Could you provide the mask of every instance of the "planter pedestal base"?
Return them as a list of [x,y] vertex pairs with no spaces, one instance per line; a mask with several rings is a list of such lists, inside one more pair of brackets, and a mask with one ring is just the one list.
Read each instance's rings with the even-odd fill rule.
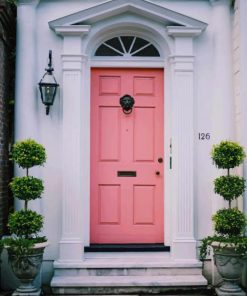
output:
[[245,296],[247,295],[243,290],[236,292],[229,292],[223,291],[219,288],[216,288],[216,294],[219,296],[230,296],[228,295],[235,296]]
[[27,292],[29,293],[20,292],[16,290],[12,295],[13,296],[28,296],[26,295],[31,296],[40,296],[41,294],[41,289],[40,289],[35,292]]

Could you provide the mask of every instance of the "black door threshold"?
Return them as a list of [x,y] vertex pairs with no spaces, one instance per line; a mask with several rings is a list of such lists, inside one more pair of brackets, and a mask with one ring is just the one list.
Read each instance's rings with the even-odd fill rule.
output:
[[84,247],[84,251],[87,252],[159,252],[164,251],[162,252],[167,252],[171,251],[169,246],[165,246],[162,244],[91,244],[90,246],[86,247]]

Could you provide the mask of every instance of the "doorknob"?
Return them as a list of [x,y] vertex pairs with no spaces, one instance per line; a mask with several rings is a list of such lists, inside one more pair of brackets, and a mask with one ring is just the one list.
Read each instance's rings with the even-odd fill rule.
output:
[[156,175],[159,176],[160,174],[160,172],[158,171],[156,171]]
[[161,163],[163,163],[163,158],[161,156],[159,159],[158,157],[158,162]]

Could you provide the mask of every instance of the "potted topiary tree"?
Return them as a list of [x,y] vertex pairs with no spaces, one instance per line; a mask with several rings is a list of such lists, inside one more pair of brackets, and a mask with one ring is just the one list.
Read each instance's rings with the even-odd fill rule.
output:
[[40,237],[39,234],[43,226],[43,216],[34,211],[30,210],[28,206],[29,201],[40,198],[44,190],[43,182],[42,180],[29,175],[30,168],[44,164],[46,160],[46,155],[45,148],[41,145],[30,139],[20,141],[13,145],[12,154],[12,160],[16,162],[21,168],[25,170],[25,176],[21,177],[14,177],[10,185],[14,197],[24,201],[24,205],[23,209],[14,212],[9,215],[8,226],[10,232],[12,236],[3,240],[4,245],[8,252],[10,264],[15,275],[20,280],[21,284],[17,289],[15,295],[23,294],[24,295],[29,295],[33,293],[37,296],[41,291],[33,285],[33,281],[39,272],[43,258],[43,254],[44,250],[47,245],[47,241],[45,237]]
[[239,287],[238,283],[242,274],[242,270],[244,265],[244,261],[247,256],[247,238],[245,235],[245,230],[247,221],[245,214],[236,208],[232,208],[232,201],[241,196],[245,190],[245,181],[242,177],[234,175],[230,175],[230,169],[238,166],[243,163],[246,155],[243,147],[234,142],[226,141],[222,141],[219,145],[215,145],[212,150],[211,156],[218,169],[226,169],[227,173],[225,176],[221,176],[215,179],[214,184],[214,191],[221,196],[228,202],[228,207],[217,211],[212,217],[214,223],[215,235],[204,238],[200,249],[201,258],[204,259],[208,253],[209,246],[213,247],[215,265],[218,271],[224,281],[222,286],[215,291],[219,295],[234,295],[243,296],[247,294]]

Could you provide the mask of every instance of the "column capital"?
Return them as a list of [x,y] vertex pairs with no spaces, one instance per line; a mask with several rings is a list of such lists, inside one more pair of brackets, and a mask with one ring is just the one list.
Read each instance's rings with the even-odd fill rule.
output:
[[18,0],[18,5],[30,5],[37,6],[38,5],[40,0]]
[[177,37],[183,37],[192,38],[197,36],[201,34],[203,30],[202,28],[196,27],[192,27],[174,26],[170,26],[166,27],[168,35],[176,38]]
[[50,28],[55,31],[56,34],[64,37],[67,36],[77,36],[82,37],[89,33],[91,26],[89,25],[76,25],[72,26],[74,25],[70,25],[66,26],[55,26]]

